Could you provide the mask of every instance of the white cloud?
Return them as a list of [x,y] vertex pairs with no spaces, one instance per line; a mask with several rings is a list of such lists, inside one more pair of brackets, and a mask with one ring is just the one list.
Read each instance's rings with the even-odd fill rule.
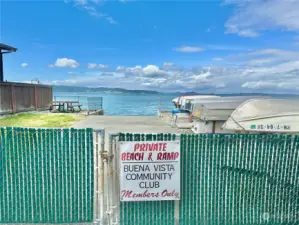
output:
[[98,4],[104,1],[102,0],[89,0],[92,2],[96,4]]
[[86,0],[75,0],[73,1],[77,4],[83,5],[86,5],[88,1]]
[[129,77],[133,75],[136,76],[147,78],[157,78],[166,77],[170,74],[169,72],[162,69],[155,65],[148,65],[144,67],[138,65],[134,67],[124,67],[118,66],[116,69],[117,72],[125,73],[124,74]]
[[247,51],[248,49],[249,48],[233,45],[235,46],[225,45],[208,45],[207,48],[212,50],[216,50],[231,51]]
[[100,12],[99,9],[101,1],[102,2],[106,0],[67,0],[67,1],[65,0],[65,3],[73,3],[73,5],[79,9],[86,11],[88,14],[94,17],[98,18],[102,18],[109,22],[111,24],[118,24],[118,22],[110,16],[108,14]]
[[105,17],[105,19],[111,24],[117,24],[119,23],[110,16]]
[[163,66],[166,68],[169,68],[174,66],[175,64],[171,62],[164,62]]
[[260,31],[267,30],[272,30],[276,29],[297,32],[299,31],[299,0],[262,0],[240,1],[229,1],[225,2],[236,4],[237,8],[232,16],[228,20],[225,25],[227,33],[235,33],[241,36],[250,37],[254,37],[258,36]]
[[53,66],[53,64],[48,65],[50,66],[48,67],[60,67],[60,68],[64,67],[71,68],[75,68],[79,67],[80,64],[75,60],[74,59],[62,58],[58,58]]
[[[166,62],[161,65],[137,65],[132,67],[122,66],[115,67],[115,71],[104,70],[105,72],[96,71],[94,72],[85,72],[83,76],[74,76],[66,81],[58,80],[53,83],[57,84],[74,85],[115,87],[116,84],[119,87],[131,89],[147,89],[167,91],[194,91],[206,93],[217,93],[246,92],[250,93],[255,92],[299,93],[299,51],[282,49],[269,48],[267,49],[261,49],[241,54],[234,54],[238,60],[238,64],[221,63],[221,65],[192,67],[190,68],[179,67],[171,62]],[[94,63],[93,68],[96,68],[99,64]],[[229,61],[225,56],[224,58],[225,62]]]
[[270,64],[277,65],[280,63],[295,61],[299,59],[299,51],[294,50],[290,50],[276,49],[272,48],[274,49],[264,49],[253,51],[249,53],[248,52],[248,57],[250,57],[249,64],[253,65],[257,65]]
[[275,82],[269,81],[271,82],[267,81],[269,82],[265,81],[267,82],[263,81],[256,81],[252,82],[247,82],[243,84],[242,83],[242,87],[255,89],[267,87],[276,87],[277,83],[276,85]]
[[178,47],[174,49],[175,51],[180,52],[187,53],[191,53],[200,52],[204,50],[203,48],[196,46],[180,46],[182,47]]
[[282,90],[286,91],[287,90],[298,91],[299,89],[299,88],[296,84],[299,80],[299,79],[295,79],[297,80],[292,80],[292,82],[278,81],[277,80],[261,81],[247,82],[243,84],[242,85],[243,88],[254,89],[261,90],[265,89],[268,90],[277,91]]
[[21,67],[25,68],[29,66],[28,65],[27,63],[23,63],[22,62]]
[[87,69],[107,69],[108,67],[108,65],[100,64],[92,63],[88,63],[87,67],[89,68]]
[[211,60],[215,61],[223,61],[223,58],[217,57],[216,57]]

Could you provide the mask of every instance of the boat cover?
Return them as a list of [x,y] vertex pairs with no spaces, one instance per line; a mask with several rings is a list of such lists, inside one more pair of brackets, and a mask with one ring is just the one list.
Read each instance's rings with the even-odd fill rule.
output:
[[222,127],[224,129],[236,130],[257,131],[282,132],[299,132],[299,99],[294,99],[290,100],[286,99],[277,99],[272,98],[268,99],[251,99],[246,101],[234,110],[229,118]]

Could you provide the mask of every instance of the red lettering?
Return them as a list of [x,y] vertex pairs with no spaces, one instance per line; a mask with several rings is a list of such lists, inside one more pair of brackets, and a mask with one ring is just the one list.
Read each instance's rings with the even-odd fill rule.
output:
[[132,191],[124,190],[122,192],[122,197],[130,198],[132,195]]
[[153,150],[153,145],[151,144],[146,144],[149,146],[147,146],[150,152],[151,151]]
[[166,151],[167,143],[164,143],[163,146],[163,151]]
[[122,193],[122,198],[147,198],[158,197],[161,195],[157,192],[149,193],[147,190],[142,193],[134,193],[130,190],[124,190],[120,193]]
[[158,153],[157,156],[157,160],[162,160],[162,156],[163,154],[162,153]]
[[136,152],[138,153],[122,153],[121,158],[121,160],[125,161],[136,160],[143,160],[144,158],[144,153],[140,153]]
[[145,146],[145,144],[141,144],[140,149],[140,151],[145,151],[146,144]]
[[144,158],[144,153],[140,153],[139,156],[139,160],[141,160],[141,162]]
[[164,143],[159,143],[159,151],[161,151],[163,144]]
[[121,158],[121,160],[125,161],[126,159],[126,153],[122,153]]
[[162,192],[161,196],[162,194],[162,197],[174,197],[178,198],[179,197],[179,193],[174,190],[171,192],[170,192],[166,189]]
[[177,160],[179,156],[179,153],[177,152],[167,152],[161,153],[161,152],[157,154],[157,160]]
[[134,147],[134,151],[166,151],[167,147],[167,143],[144,143],[142,144],[135,144]]
[[134,147],[134,151],[137,151],[138,150],[140,145],[139,144],[135,144]]

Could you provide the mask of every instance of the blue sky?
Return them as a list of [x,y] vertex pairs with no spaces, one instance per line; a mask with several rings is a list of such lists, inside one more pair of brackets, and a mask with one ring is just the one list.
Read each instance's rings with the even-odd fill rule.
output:
[[18,47],[18,52],[4,55],[5,80],[14,81],[29,81],[35,78],[39,79],[42,83],[64,85],[71,85],[97,87],[121,87],[131,89],[141,89],[171,91],[175,90],[186,91],[247,92],[277,92],[298,93],[299,71],[299,0],[275,0],[177,1],[109,1],[99,0],[9,1],[0,0],[1,14],[0,42]]

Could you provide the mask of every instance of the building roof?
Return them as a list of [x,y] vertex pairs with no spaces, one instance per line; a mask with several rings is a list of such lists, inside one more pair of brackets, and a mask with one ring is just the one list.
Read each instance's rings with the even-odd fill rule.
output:
[[3,50],[11,52],[16,52],[17,50],[17,48],[7,45],[6,45],[2,43],[0,43],[0,50]]

